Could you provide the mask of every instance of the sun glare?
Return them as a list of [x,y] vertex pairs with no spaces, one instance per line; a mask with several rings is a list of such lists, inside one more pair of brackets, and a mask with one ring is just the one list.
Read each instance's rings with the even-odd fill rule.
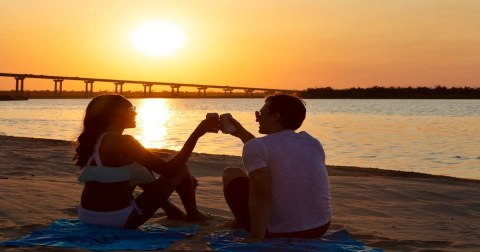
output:
[[180,27],[172,23],[164,21],[151,21],[153,22],[148,22],[136,28],[130,35],[130,40],[134,48],[140,52],[150,57],[155,57],[170,56],[174,54],[186,44],[186,35]]
[[150,148],[162,148],[165,144],[165,138],[167,134],[167,128],[166,124],[169,120],[171,116],[169,109],[168,102],[165,100],[160,100],[156,99],[154,100],[143,100],[141,103],[137,104],[137,118],[136,116],[137,123],[137,127],[135,136],[145,147]]

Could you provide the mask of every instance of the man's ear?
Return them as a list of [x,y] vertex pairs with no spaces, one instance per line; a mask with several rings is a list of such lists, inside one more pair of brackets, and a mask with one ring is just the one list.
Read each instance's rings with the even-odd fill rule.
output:
[[276,112],[272,115],[271,116],[274,122],[280,122],[281,120],[281,116],[279,112]]

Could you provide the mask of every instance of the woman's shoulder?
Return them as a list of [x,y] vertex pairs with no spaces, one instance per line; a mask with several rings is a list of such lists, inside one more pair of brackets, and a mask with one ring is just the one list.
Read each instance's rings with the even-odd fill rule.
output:
[[140,144],[133,136],[129,135],[111,134],[106,134],[102,142],[102,147],[111,150],[120,151],[122,150],[127,151],[133,147],[134,147]]
[[125,134],[108,133],[104,135],[103,142],[106,143],[111,143],[115,144],[126,143],[137,142],[137,141],[133,136]]

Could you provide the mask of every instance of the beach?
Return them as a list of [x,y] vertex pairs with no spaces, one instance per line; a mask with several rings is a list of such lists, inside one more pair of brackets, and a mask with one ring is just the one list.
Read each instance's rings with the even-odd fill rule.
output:
[[[474,251],[480,249],[480,181],[408,172],[400,172],[366,168],[329,166],[328,170],[330,182],[333,217],[330,230],[346,229],[352,237],[372,247],[382,248],[386,251]],[[76,179],[80,172],[72,161],[75,145],[69,141],[0,136],[0,229],[0,241],[24,236],[34,230],[45,227],[53,221],[60,218],[76,218],[76,207],[79,203],[82,186]],[[242,164],[240,156],[200,154],[193,153],[188,163],[191,173],[198,179],[197,202],[201,210],[212,215],[213,219],[199,225],[198,233],[194,236],[171,245],[167,250],[186,250],[199,251],[211,249],[200,239],[216,230],[227,229],[232,216],[223,198],[221,175],[224,167],[240,167]],[[181,221],[170,221],[160,210],[150,222],[169,226],[178,226],[191,224]],[[176,152],[168,150],[155,150],[162,158],[169,159]],[[39,248],[20,248],[0,247],[2,251],[34,251]],[[42,248],[43,251],[62,251],[66,249]],[[174,193],[172,202],[179,203],[178,196]],[[83,251],[79,249],[70,249],[67,251]]]

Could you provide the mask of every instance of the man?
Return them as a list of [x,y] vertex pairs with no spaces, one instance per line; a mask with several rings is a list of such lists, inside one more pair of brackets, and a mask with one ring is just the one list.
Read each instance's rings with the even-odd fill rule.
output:
[[306,110],[304,102],[299,98],[288,95],[274,95],[266,98],[265,103],[261,110],[255,112],[256,120],[259,124],[259,133],[267,135],[262,137],[256,138],[234,119],[230,119],[236,128],[235,132],[231,134],[241,139],[244,144],[242,156],[245,172],[238,168],[226,168],[223,175],[224,191],[225,198],[235,218],[234,225],[249,230],[251,235],[246,242],[262,242],[266,238],[292,237],[307,238],[314,238],[322,236],[329,228],[331,217],[330,197],[328,177],[325,164],[325,156],[323,148],[319,141],[305,132],[295,132],[305,120]]

